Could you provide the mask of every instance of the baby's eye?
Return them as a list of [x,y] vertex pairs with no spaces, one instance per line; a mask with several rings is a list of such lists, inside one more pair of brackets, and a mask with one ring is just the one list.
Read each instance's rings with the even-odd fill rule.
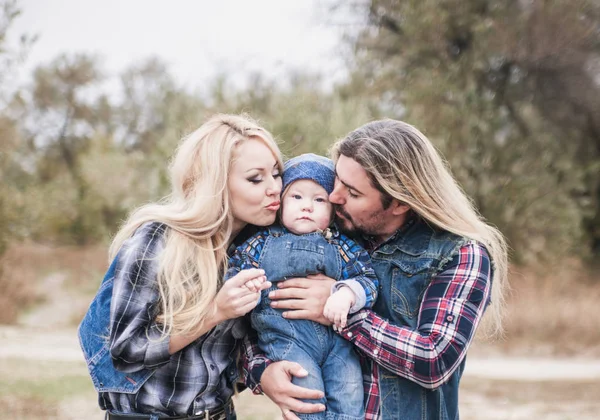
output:
[[297,199],[297,200],[302,199],[301,195],[297,194],[293,194],[292,197],[292,198]]
[[321,203],[326,202],[328,201],[324,198],[319,198],[321,197],[317,198],[316,197],[315,201]]

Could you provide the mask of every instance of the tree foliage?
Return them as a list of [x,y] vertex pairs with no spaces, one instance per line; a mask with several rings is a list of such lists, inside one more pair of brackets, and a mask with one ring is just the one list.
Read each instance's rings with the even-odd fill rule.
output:
[[423,129],[447,157],[454,173],[485,216],[507,234],[518,258],[531,259],[574,251],[589,256],[600,254],[600,180],[598,176],[600,156],[600,2],[585,0],[435,0],[370,0],[354,6],[353,13],[367,17],[365,26],[351,38],[355,53],[354,77],[391,112]]
[[[485,216],[509,237],[517,261],[533,261],[575,251],[586,257],[598,256],[600,245],[600,75],[600,3],[589,0],[404,0],[363,0],[335,10],[348,18],[348,10],[366,24],[348,35],[354,51],[349,80],[324,92],[319,74],[290,73],[286,80],[274,80],[264,73],[253,74],[241,89],[224,74],[208,83],[204,93],[190,92],[173,78],[166,64],[155,58],[137,62],[117,76],[117,84],[105,84],[116,76],[104,73],[97,58],[85,55],[63,55],[36,68],[31,85],[16,89],[9,82],[14,66],[0,65],[0,228],[4,233],[0,246],[19,238],[80,244],[107,240],[132,208],[169,194],[168,162],[179,140],[199,126],[210,115],[217,112],[248,112],[276,136],[286,157],[305,152],[326,153],[333,141],[360,125],[378,117],[402,118],[423,130],[446,156],[454,174]],[[0,63],[17,63],[21,52],[5,49],[5,35],[18,12],[14,2],[0,0]]]

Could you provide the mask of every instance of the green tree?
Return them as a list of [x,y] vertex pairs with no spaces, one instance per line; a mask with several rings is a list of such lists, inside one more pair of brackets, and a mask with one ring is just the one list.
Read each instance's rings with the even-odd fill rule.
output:
[[461,184],[474,199],[484,215],[508,235],[517,258],[527,260],[574,250],[588,256],[599,253],[600,181],[598,175],[600,152],[600,88],[598,81],[600,42],[600,5],[597,1],[563,0],[500,1],[496,0],[371,0],[352,10],[355,15],[366,17],[366,25],[350,38],[355,52],[354,78],[363,82],[367,93],[379,98],[390,116],[404,119],[422,128],[444,153]]
[[16,74],[23,59],[31,46],[35,42],[35,38],[23,34],[16,45],[10,44],[9,35],[13,24],[20,14],[20,10],[16,1],[0,0],[0,232],[0,256],[3,254],[10,240],[23,234],[20,216],[23,202],[22,198],[23,190],[29,179],[29,175],[23,166],[26,157],[23,137],[19,136],[18,123],[20,115],[17,110],[21,101],[21,92],[16,83]]

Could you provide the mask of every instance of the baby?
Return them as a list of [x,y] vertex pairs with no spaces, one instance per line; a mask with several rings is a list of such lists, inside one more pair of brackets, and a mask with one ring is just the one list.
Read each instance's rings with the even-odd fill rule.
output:
[[[331,226],[334,211],[328,197],[333,190],[335,178],[334,165],[330,159],[312,154],[303,154],[286,162],[284,167],[280,217],[282,226],[275,225],[259,232],[238,247],[230,260],[230,266],[226,278],[230,278],[242,269],[257,267],[264,269],[267,279],[273,283],[290,278],[321,273],[336,280],[323,313],[336,327],[344,328],[348,314],[372,306],[376,298],[378,283],[367,252],[356,243]],[[251,313],[251,324],[258,334],[259,346],[272,361],[287,360],[297,362],[310,373],[307,377],[293,379],[294,383],[303,387],[324,390],[327,412],[298,416],[302,418],[341,418],[345,420],[364,419],[363,382],[359,360],[350,343],[329,328],[315,322],[306,320],[289,320],[282,317],[281,311],[270,307],[269,291],[276,289],[276,284],[271,289],[263,291],[257,307]]]

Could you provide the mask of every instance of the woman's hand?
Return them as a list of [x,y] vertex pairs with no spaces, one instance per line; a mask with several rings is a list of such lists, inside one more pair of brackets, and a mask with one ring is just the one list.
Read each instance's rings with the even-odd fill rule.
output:
[[270,287],[271,283],[267,281],[262,269],[251,268],[241,271],[233,277],[225,282],[217,294],[214,302],[215,316],[219,323],[225,320],[239,317],[244,315],[253,309],[257,304],[261,291]]
[[331,288],[335,280],[321,274],[308,276],[307,278],[296,278],[290,279],[277,283],[279,289],[269,293],[269,297],[272,301],[270,305],[274,308],[288,310],[283,313],[284,318],[291,319],[305,319],[315,321],[327,326],[332,324],[323,314],[325,304],[331,293]]
[[[254,269],[243,270],[232,278],[225,282],[217,294],[210,307],[213,312],[213,316],[208,316],[201,328],[190,335],[171,335],[169,343],[169,353],[174,354],[220,323],[228,319],[236,318],[245,314],[254,308],[257,304],[261,291],[271,286],[271,283],[267,281],[263,270],[252,268]],[[250,291],[246,284],[250,282],[259,290],[256,292]]]
[[312,390],[292,384],[292,376],[303,377],[308,376],[308,372],[297,363],[288,361],[281,361],[270,364],[264,371],[261,377],[261,387],[264,393],[281,409],[284,420],[300,420],[294,413],[315,413],[324,411],[326,407],[320,403],[309,403],[301,401],[301,399],[320,399],[324,397],[323,393],[318,390]]

